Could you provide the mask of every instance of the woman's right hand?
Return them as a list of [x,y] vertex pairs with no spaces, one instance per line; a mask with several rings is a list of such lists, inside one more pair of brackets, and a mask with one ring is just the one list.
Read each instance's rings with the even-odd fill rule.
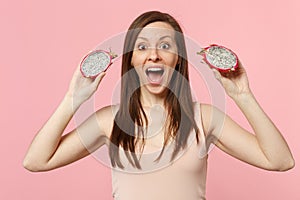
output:
[[80,65],[79,65],[74,73],[70,83],[69,88],[67,94],[68,97],[72,98],[73,102],[73,106],[76,108],[80,106],[81,104],[87,100],[94,94],[98,87],[102,79],[105,75],[106,74],[105,72],[101,72],[97,77],[93,79],[91,78],[87,78],[83,76],[80,70]]
[[[99,125],[95,113],[84,122],[85,125],[81,124],[82,129],[78,127],[63,136],[64,131],[74,114],[81,104],[92,96],[97,89],[101,81],[105,74],[104,72],[100,74],[94,79],[84,77],[81,73],[79,65],[75,71],[71,80],[68,91],[59,106],[44,125],[38,132],[32,142],[24,159],[23,164],[25,168],[31,171],[45,171],[60,167],[73,162],[89,154],[90,153],[82,143],[81,139],[78,135],[79,130],[89,135],[88,137],[96,136],[92,140],[98,141],[98,137],[102,137],[103,130],[99,130]],[[102,145],[104,144],[101,139],[102,144],[96,143]],[[99,136],[98,133],[102,133]]]

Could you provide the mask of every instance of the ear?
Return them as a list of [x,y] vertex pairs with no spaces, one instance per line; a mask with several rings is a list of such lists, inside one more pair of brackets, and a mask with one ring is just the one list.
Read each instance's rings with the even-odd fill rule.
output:
[[134,66],[132,61],[132,57],[131,59],[130,64],[133,68]]
[[177,63],[176,65],[180,66],[181,64],[181,60],[182,59],[178,58]]

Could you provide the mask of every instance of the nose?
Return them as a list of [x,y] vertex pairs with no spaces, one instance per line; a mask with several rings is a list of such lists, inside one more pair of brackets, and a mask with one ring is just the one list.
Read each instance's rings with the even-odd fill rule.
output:
[[160,60],[161,59],[157,48],[153,48],[149,49],[148,61],[151,61],[156,62]]

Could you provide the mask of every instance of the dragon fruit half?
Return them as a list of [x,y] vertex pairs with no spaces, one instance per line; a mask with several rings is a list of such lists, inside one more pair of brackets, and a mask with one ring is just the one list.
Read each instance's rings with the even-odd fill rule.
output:
[[238,67],[238,58],[236,54],[232,51],[226,47],[214,44],[211,45],[203,49],[199,52],[197,53],[204,56],[204,61],[211,67],[216,69],[221,72],[226,72],[235,71]]
[[102,72],[106,71],[108,68],[112,63],[112,59],[113,59],[118,56],[113,53],[102,50],[96,50],[87,54],[82,60],[80,65],[80,69],[83,76],[86,77],[94,78],[100,74]]

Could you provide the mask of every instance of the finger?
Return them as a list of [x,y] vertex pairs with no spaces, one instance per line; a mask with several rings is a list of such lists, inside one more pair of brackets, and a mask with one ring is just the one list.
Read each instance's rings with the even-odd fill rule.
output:
[[75,73],[79,73],[82,74],[81,71],[82,64],[84,60],[92,51],[93,50],[90,51],[86,54],[81,57],[78,64],[77,65]]
[[222,76],[220,72],[217,70],[213,68],[212,69],[212,70],[216,79],[220,81],[221,81]]
[[223,86],[223,87],[227,87],[230,83],[231,81],[229,76],[231,75],[224,73],[226,74],[223,74],[219,71],[213,68],[212,71],[213,71],[216,78]]
[[101,81],[106,74],[106,72],[101,72],[95,79],[93,82],[93,83],[96,87],[97,89]]
[[241,59],[238,59],[238,63],[239,67],[244,68],[240,60]]
[[80,69],[80,65],[76,66],[76,68],[73,72],[72,79],[71,77],[71,82],[75,82],[74,83],[80,80],[82,80],[83,77]]
[[246,72],[245,68],[239,59],[238,60],[238,68],[241,68],[239,70],[242,72]]

